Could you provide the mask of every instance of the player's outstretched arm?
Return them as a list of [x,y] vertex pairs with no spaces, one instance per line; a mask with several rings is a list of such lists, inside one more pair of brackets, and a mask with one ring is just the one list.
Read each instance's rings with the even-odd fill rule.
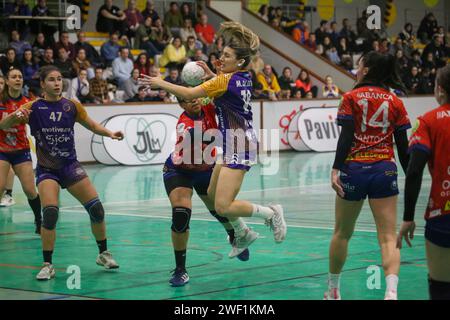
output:
[[207,94],[204,89],[200,86],[198,86],[191,88],[186,87],[173,84],[166,81],[158,77],[151,77],[146,75],[142,75],[139,79],[139,84],[142,85],[149,86],[153,89],[159,88],[163,89],[172,94],[185,100],[189,101],[193,99],[202,97],[207,96]]
[[117,140],[121,140],[124,138],[124,134],[121,131],[113,132],[109,130],[97,122],[90,118],[90,117],[86,116],[86,117],[87,118],[78,120],[79,123],[87,129],[98,135],[109,137],[109,138]]
[[22,108],[13,113],[10,114],[4,118],[0,121],[0,129],[5,130],[3,129],[8,129],[22,123],[28,123],[31,110]]

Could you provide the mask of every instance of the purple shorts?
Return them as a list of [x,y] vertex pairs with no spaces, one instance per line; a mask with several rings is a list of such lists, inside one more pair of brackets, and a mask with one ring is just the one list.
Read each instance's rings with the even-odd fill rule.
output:
[[32,161],[31,154],[29,150],[20,150],[22,151],[10,152],[0,152],[0,160],[2,160],[8,162],[13,166],[17,165],[24,162],[31,161]]
[[45,180],[49,179],[54,180],[59,183],[62,188],[67,188],[87,177],[87,174],[84,169],[78,161],[73,161],[75,162],[70,163],[59,169],[49,169],[38,165],[36,169],[36,185]]

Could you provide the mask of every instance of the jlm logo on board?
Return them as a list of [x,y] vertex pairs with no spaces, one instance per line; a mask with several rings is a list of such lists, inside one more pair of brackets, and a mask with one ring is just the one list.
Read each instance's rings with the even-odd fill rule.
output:
[[153,139],[150,135],[149,131],[140,131],[142,132],[137,132],[138,140],[137,144],[133,145],[133,147],[136,153],[141,154],[146,154],[147,152],[152,153],[161,153],[161,144],[159,139],[157,138]]

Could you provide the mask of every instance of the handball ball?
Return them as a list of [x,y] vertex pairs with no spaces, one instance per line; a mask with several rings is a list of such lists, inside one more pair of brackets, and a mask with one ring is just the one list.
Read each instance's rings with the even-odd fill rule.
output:
[[187,84],[191,86],[196,86],[203,82],[202,78],[205,74],[205,73],[204,69],[200,66],[195,63],[197,62],[188,62],[184,67],[182,71],[181,76],[182,80]]

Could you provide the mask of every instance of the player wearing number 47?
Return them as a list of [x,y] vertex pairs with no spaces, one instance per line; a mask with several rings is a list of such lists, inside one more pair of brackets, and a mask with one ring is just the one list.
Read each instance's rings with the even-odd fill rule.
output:
[[7,129],[19,124],[27,123],[30,125],[31,133],[36,139],[37,166],[36,171],[37,183],[41,201],[43,216],[43,221],[41,231],[44,264],[36,278],[40,280],[49,280],[55,276],[55,270],[52,263],[52,256],[55,243],[56,233],[55,229],[59,213],[58,195],[61,187],[67,189],[85,208],[90,216],[92,232],[99,248],[99,254],[95,263],[109,269],[119,267],[107,250],[106,227],[104,219],[105,213],[96,191],[83,168],[77,160],[74,137],[74,123],[78,122],[86,128],[96,134],[120,140],[124,137],[122,132],[112,132],[91,119],[81,104],[61,97],[62,89],[62,75],[56,67],[46,66],[40,71],[40,82],[45,98],[35,100],[24,105],[17,111],[9,115],[0,122],[0,129]]
[[[282,205],[263,206],[236,199],[242,184],[245,174],[256,161],[257,140],[253,125],[253,117],[250,103],[252,87],[251,75],[246,69],[252,59],[257,53],[259,49],[259,38],[251,30],[236,22],[226,22],[221,25],[218,36],[223,35],[226,43],[218,68],[220,72],[217,76],[209,69],[205,63],[197,62],[205,71],[205,79],[211,79],[198,86],[189,88],[172,84],[157,77],[144,76],[140,80],[141,84],[157,88],[161,88],[186,101],[207,96],[213,98],[219,122],[218,126],[224,138],[222,145],[223,155],[215,165],[208,189],[208,196],[214,200],[216,213],[228,218],[235,231],[235,238],[232,250],[229,255],[230,258],[236,257],[258,238],[258,234],[247,227],[245,223],[241,217],[259,217],[265,220],[267,225],[272,228],[276,242],[281,243],[286,238],[286,227]],[[235,139],[247,147],[235,153]]]

